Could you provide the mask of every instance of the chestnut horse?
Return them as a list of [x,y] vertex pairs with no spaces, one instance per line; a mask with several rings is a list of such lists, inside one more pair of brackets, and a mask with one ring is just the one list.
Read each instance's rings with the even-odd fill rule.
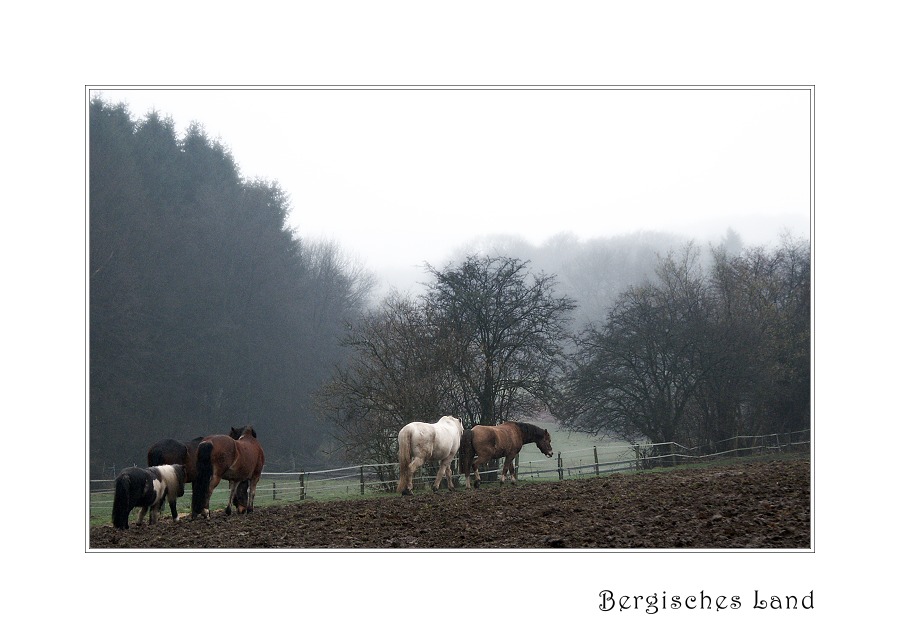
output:
[[460,471],[466,478],[466,488],[470,487],[470,472],[474,472],[474,488],[480,487],[479,467],[491,460],[506,457],[500,477],[501,485],[508,473],[513,484],[517,478],[513,467],[514,459],[524,445],[530,443],[535,443],[542,453],[549,457],[553,455],[549,431],[529,423],[507,421],[496,426],[477,425],[463,433],[460,449]]
[[[186,483],[192,483],[196,475],[197,453],[198,444],[205,438],[201,436],[186,442],[182,442],[169,438],[158,441],[149,448],[147,454],[148,466],[156,466],[168,464],[179,464],[184,467]],[[229,436],[234,439],[239,438],[245,428],[231,428]]]
[[435,423],[413,422],[406,425],[399,431],[398,438],[400,475],[397,491],[404,495],[412,495],[412,478],[417,470],[430,458],[441,462],[432,489],[437,491],[443,478],[447,477],[448,489],[454,490],[450,465],[459,448],[463,427],[460,419],[450,416],[445,416]]
[[197,449],[197,474],[193,484],[192,505],[192,518],[199,516],[209,517],[209,502],[213,491],[222,479],[229,480],[229,494],[225,511],[229,515],[239,486],[244,481],[248,481],[247,492],[246,512],[252,512],[256,488],[264,465],[264,452],[257,439],[255,430],[249,426],[242,429],[232,429],[231,435],[214,435],[203,438]]

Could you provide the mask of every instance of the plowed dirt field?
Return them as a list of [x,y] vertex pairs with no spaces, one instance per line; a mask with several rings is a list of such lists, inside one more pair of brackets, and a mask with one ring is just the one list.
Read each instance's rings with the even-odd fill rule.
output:
[[396,495],[347,501],[307,501],[279,506],[257,507],[253,513],[237,516],[214,510],[210,520],[183,518],[175,523],[167,516],[155,525],[132,526],[127,530],[117,530],[108,524],[89,529],[89,549],[251,548],[274,549],[437,549],[670,548],[811,548],[811,470],[808,458],[787,460],[746,462],[730,465],[542,483],[522,483],[516,486],[487,484],[476,490],[438,491],[420,488],[411,496]]

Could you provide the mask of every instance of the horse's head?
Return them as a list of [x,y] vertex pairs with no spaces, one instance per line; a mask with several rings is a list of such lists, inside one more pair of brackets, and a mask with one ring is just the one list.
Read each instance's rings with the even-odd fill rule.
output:
[[550,434],[548,430],[543,430],[543,435],[535,442],[540,451],[548,457],[552,457],[553,455],[552,447],[551,442],[551,438]]

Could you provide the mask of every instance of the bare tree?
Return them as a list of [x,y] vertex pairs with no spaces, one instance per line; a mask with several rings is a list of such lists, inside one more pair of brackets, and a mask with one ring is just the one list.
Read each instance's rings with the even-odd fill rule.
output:
[[434,421],[446,413],[458,416],[469,426],[479,423],[496,423],[513,413],[526,414],[548,403],[556,372],[560,368],[567,316],[574,304],[566,298],[555,298],[552,289],[553,277],[529,274],[526,264],[514,259],[469,257],[462,265],[439,271],[429,267],[436,281],[417,300],[394,293],[350,330],[346,342],[350,357],[320,393],[321,407],[337,425],[340,444],[355,461],[388,463],[396,459],[396,433],[409,421]]
[[[453,406],[452,380],[447,369],[445,343],[437,337],[437,327],[430,317],[428,308],[395,292],[348,330],[344,343],[350,352],[346,364],[338,368],[332,378],[319,393],[319,405],[322,412],[336,424],[336,438],[349,460],[362,463],[390,464],[396,461],[396,440],[399,429],[408,422],[426,420],[435,421],[444,413],[451,413]],[[380,470],[381,480],[395,480],[392,468]]]
[[800,244],[787,242],[772,254],[764,249],[749,249],[734,255],[722,247],[714,252],[712,273],[708,275],[699,267],[698,253],[690,244],[680,256],[671,254],[660,261],[655,282],[633,287],[621,295],[603,326],[586,329],[579,337],[578,351],[568,375],[562,399],[553,410],[569,428],[590,433],[611,432],[631,440],[646,439],[656,443],[674,440],[687,445],[707,444],[742,434],[761,434],[806,428],[809,424],[809,344],[810,340],[809,255]]
[[463,410],[471,423],[493,424],[508,418],[511,413],[529,413],[546,404],[561,364],[569,314],[575,307],[573,300],[553,295],[554,277],[543,273],[535,274],[528,271],[528,263],[514,258],[469,256],[461,265],[440,271],[428,266],[434,280],[425,296],[441,327],[441,335],[453,350],[450,362],[457,384]]
[[594,433],[606,431],[634,440],[646,438],[655,443],[686,438],[684,423],[703,373],[703,360],[699,351],[706,307],[703,287],[696,275],[696,251],[689,247],[679,258],[670,255],[660,263],[657,274],[660,283],[633,287],[621,295],[603,328],[589,328],[580,337],[579,357],[569,381],[568,400],[559,415],[574,429]]

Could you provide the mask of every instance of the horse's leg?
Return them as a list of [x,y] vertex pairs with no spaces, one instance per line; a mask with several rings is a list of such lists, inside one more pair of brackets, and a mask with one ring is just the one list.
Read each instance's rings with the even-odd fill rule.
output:
[[254,479],[251,479],[250,484],[248,491],[248,502],[246,512],[249,513],[253,511],[253,507],[257,485],[260,479],[259,476]]
[[173,495],[168,498],[168,501],[172,515],[173,521],[177,521],[178,517],[176,507],[176,502],[177,498]]
[[[146,514],[149,508],[148,506],[142,506],[140,511],[136,522],[138,525],[142,524],[144,517]],[[151,517],[152,519],[152,514]]]
[[480,472],[479,474],[480,459],[476,458],[473,462],[472,465],[474,476],[474,487],[475,489],[479,488],[480,484]]
[[500,480],[501,480],[501,486],[505,481],[508,474],[512,482],[515,483],[515,478],[512,471],[512,457],[507,457],[505,458]]
[[433,485],[433,491],[436,492],[439,490],[441,482],[446,475],[448,483],[448,488],[452,489],[450,478],[449,468],[450,460],[443,460],[440,465],[435,481]]
[[405,494],[411,494],[412,492],[414,476],[417,471],[424,463],[424,458],[415,457],[410,461],[408,473],[408,483],[402,493]]
[[211,517],[210,508],[211,495],[222,479],[218,474],[214,472],[210,479],[209,487],[205,496],[205,507],[203,511],[204,516],[208,519]]
[[159,514],[162,503],[162,501],[160,501],[150,507],[150,524],[155,524],[158,522]]
[[453,482],[452,458],[447,461],[446,471],[446,475],[448,490],[454,491],[455,489]]
[[230,515],[232,511],[232,503],[238,487],[241,481],[229,480],[229,495],[225,511],[226,515]]

